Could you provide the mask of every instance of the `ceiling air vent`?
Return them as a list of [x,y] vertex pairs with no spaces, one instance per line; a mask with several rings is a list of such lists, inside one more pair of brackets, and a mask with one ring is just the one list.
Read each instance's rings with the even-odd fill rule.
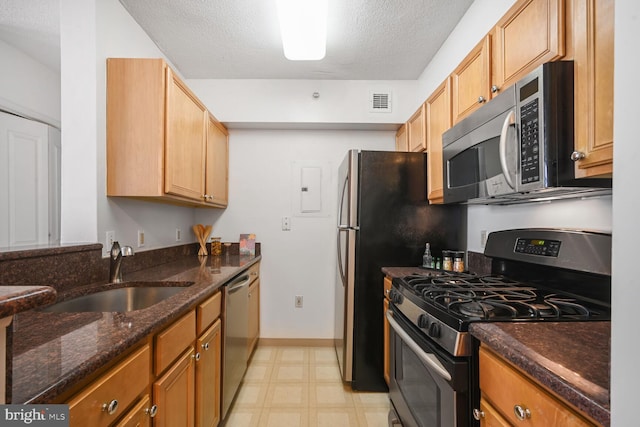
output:
[[370,105],[369,112],[391,112],[391,93],[388,91],[371,91],[369,101]]

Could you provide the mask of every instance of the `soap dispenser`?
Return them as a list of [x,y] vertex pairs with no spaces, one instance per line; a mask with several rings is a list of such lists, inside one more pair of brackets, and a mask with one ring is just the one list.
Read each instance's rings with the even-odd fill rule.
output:
[[434,266],[434,262],[430,249],[430,244],[426,242],[425,249],[423,256],[423,260],[422,267],[427,268],[433,268]]

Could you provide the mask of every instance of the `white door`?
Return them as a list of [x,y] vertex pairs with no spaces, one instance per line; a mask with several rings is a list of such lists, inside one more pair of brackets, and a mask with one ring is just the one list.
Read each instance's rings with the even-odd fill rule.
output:
[[49,243],[49,202],[48,125],[0,112],[0,247],[14,247],[41,244]]

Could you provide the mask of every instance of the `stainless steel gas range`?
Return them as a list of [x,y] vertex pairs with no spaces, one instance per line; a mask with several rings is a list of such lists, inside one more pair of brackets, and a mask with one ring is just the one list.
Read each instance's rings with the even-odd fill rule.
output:
[[545,229],[519,229],[490,233],[484,254],[492,259],[491,275],[484,276],[425,269],[418,274],[394,279],[390,296],[391,302],[387,317],[391,327],[390,340],[390,395],[392,407],[389,417],[389,425],[443,427],[459,427],[479,424],[471,415],[479,402],[477,343],[467,330],[472,322],[544,322],[609,321],[611,313],[611,234],[592,232]]

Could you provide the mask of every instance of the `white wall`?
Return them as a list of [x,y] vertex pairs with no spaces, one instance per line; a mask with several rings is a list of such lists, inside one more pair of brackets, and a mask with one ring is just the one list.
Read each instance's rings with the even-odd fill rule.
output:
[[613,232],[612,321],[611,393],[612,427],[638,425],[637,405],[638,395],[637,387],[640,382],[640,371],[637,367],[638,360],[637,303],[640,299],[640,287],[638,283],[638,243],[640,239],[640,228],[638,224],[638,211],[640,192],[638,184],[638,166],[640,159],[640,149],[637,126],[639,110],[637,101],[640,95],[640,90],[637,84],[637,71],[640,66],[637,43],[640,38],[640,2],[633,0],[615,0],[615,28],[614,121],[614,165]]
[[[239,233],[255,233],[257,241],[261,242],[263,253],[261,268],[261,336],[269,338],[333,338],[334,281],[336,260],[335,241],[337,186],[337,169],[349,148],[381,150],[393,150],[395,142],[395,132],[340,131],[297,131],[231,130],[230,142],[229,207],[220,213],[198,209],[196,216],[199,223],[213,224],[213,235],[222,237],[222,241],[238,241]],[[294,179],[292,175],[295,162],[313,166],[330,165],[331,174],[328,191],[323,202],[328,204],[328,217],[296,217],[293,203]],[[291,216],[291,231],[281,231],[282,216]],[[294,295],[304,295],[304,308],[294,308]]]
[[0,108],[13,113],[22,115],[42,121],[60,129],[60,74],[58,70],[53,70],[1,40],[0,41],[0,58],[2,58],[2,67],[0,67]]

